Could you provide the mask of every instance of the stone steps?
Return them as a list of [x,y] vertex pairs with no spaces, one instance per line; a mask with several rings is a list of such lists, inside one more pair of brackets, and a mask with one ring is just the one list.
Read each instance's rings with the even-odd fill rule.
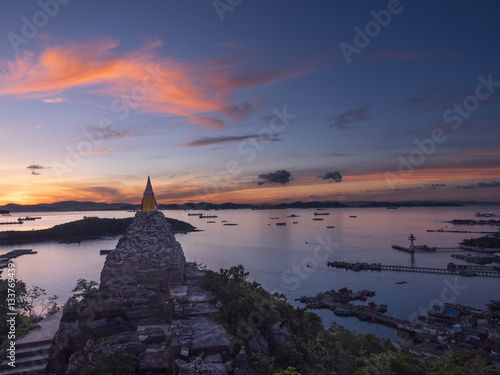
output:
[[9,366],[9,361],[8,359],[0,364],[0,375],[45,375],[49,357],[53,354],[53,347],[52,340],[59,326],[59,322],[62,314],[62,310],[50,316],[39,322],[40,329],[33,330],[23,337],[16,341],[15,362],[15,367]]
[[40,342],[34,342],[21,344],[19,348],[16,345],[15,367],[9,366],[9,359],[6,360],[0,364],[0,375],[34,375],[45,374],[46,368],[51,351],[52,345],[51,341],[45,340]]

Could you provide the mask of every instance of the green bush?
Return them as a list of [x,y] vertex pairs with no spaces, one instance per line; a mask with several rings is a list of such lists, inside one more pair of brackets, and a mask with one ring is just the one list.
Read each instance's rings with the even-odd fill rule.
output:
[[[258,283],[248,281],[248,274],[241,265],[218,271],[206,271],[205,288],[213,293],[214,300],[222,303],[218,318],[249,352],[254,373],[259,374],[292,375],[368,375],[425,375],[469,374],[484,375],[489,374],[487,365],[477,359],[475,353],[453,352],[441,358],[426,362],[422,362],[409,353],[399,351],[387,340],[382,340],[371,334],[359,334],[334,324],[328,330],[324,328],[318,315],[300,308],[295,308],[288,303],[283,295],[271,294],[262,288]],[[248,340],[258,329],[269,344],[269,356],[259,352],[252,352],[248,345]],[[290,334],[290,343],[286,345],[277,342],[272,333],[272,326],[278,322],[285,326]],[[237,351],[240,347],[235,347],[233,351]]]
[[134,355],[127,353],[122,349],[115,350],[116,351],[102,355],[96,362],[87,366],[81,371],[80,375],[130,375],[136,373],[136,358]]

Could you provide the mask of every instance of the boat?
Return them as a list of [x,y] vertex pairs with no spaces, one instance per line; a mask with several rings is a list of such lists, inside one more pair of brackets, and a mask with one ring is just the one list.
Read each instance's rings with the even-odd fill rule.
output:
[[477,276],[477,273],[476,272],[464,270],[465,271],[461,271],[458,273],[462,276],[468,277]]
[[207,223],[217,223],[214,221],[207,221]]
[[293,222],[293,224],[298,224],[298,222]]
[[216,215],[205,215],[201,214],[200,213],[199,218],[218,218],[218,216]]
[[229,226],[236,226],[239,224],[235,223],[225,223],[222,225]]
[[223,220],[220,222],[224,223],[227,223],[227,220]]
[[352,218],[357,218],[357,216],[355,215],[352,215],[348,217]]
[[325,227],[331,229],[336,227],[334,226],[326,226],[328,227]]
[[20,218],[17,220],[24,221],[33,221],[37,219],[35,217],[31,217],[27,216],[24,218]]
[[475,217],[497,217],[497,215],[492,212],[486,213],[484,213],[476,212]]
[[322,221],[325,219],[321,218],[314,218],[312,220],[318,221]]
[[388,306],[385,304],[381,304],[376,308],[377,312],[383,313],[387,312],[387,310]]
[[296,218],[294,217],[300,217],[300,215],[292,214],[286,217]]
[[201,213],[188,213],[188,216],[200,216],[204,214]]
[[274,220],[277,219],[281,219],[278,217],[273,217],[269,218]]
[[335,308],[334,313],[335,315],[340,316],[352,316],[355,314],[349,310],[350,309],[340,308]]
[[320,215],[329,215],[329,213],[327,212],[315,212],[314,214],[315,216]]
[[81,244],[81,240],[72,240],[68,241],[60,241],[57,243],[62,244],[71,244],[76,243]]
[[279,222],[275,224],[278,226],[284,226],[287,224],[284,222]]
[[98,216],[84,216],[83,219],[88,220],[94,219],[98,219]]

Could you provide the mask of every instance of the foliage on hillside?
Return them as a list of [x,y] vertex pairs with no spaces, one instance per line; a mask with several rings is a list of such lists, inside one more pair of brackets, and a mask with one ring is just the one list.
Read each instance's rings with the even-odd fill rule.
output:
[[[328,375],[332,374],[345,375],[351,374],[356,375],[371,374],[376,375],[407,374],[405,375],[488,374],[487,367],[484,363],[477,359],[475,353],[453,352],[442,358],[427,362],[421,362],[411,354],[399,351],[387,340],[382,340],[370,334],[358,334],[335,325],[328,329],[324,329],[320,317],[313,313],[291,306],[283,295],[269,293],[257,283],[248,281],[248,274],[241,265],[218,271],[207,271],[205,287],[212,292],[221,305],[218,317],[238,340],[238,344],[232,350],[237,352],[242,345],[250,355],[252,368],[255,374]],[[262,336],[269,345],[269,351],[251,350],[250,340]],[[276,335],[276,326],[285,327],[289,333],[289,338],[286,343]]]
[[494,235],[492,236],[480,237],[478,238],[464,239],[461,244],[465,246],[470,246],[484,248],[500,248],[500,236],[498,235]]
[[[56,301],[58,297],[54,295],[46,299],[46,291],[38,286],[34,286],[28,290],[25,283],[19,280],[10,283],[8,278],[0,281],[0,336],[1,340],[0,347],[0,362],[5,358],[11,341],[17,340],[33,329],[38,327],[37,322],[47,315],[54,313],[59,310]],[[35,313],[35,304],[40,306],[39,311]],[[13,319],[13,324],[9,324],[11,319]]]

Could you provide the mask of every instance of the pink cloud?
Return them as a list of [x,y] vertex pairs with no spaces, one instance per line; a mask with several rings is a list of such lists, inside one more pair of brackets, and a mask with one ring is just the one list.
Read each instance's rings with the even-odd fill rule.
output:
[[[272,71],[254,72],[251,66],[243,66],[233,60],[225,59],[209,61],[184,62],[160,55],[161,40],[149,38],[142,47],[127,51],[118,51],[119,42],[110,38],[75,44],[49,46],[38,55],[31,52],[26,52],[16,57],[15,61],[0,61],[0,95],[8,95],[23,99],[38,99],[48,103],[57,103],[71,100],[72,93],[77,90],[117,99],[126,98],[128,102],[116,102],[117,109],[124,106],[149,113],[161,113],[185,116],[192,123],[212,129],[221,129],[225,127],[224,121],[218,117],[224,116],[234,120],[240,120],[251,113],[250,109],[237,111],[243,105],[235,102],[234,95],[237,90],[266,86],[279,81],[310,73],[310,71],[295,69],[277,69]],[[236,70],[250,72],[243,74]]]

